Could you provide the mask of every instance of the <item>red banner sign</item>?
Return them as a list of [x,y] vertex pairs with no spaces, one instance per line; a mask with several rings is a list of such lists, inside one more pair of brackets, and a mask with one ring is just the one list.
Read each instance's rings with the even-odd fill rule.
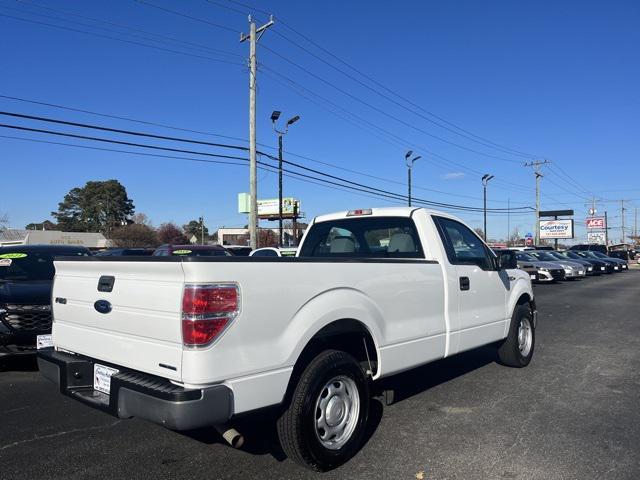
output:
[[605,229],[606,227],[605,222],[605,218],[603,217],[592,217],[586,219],[586,228],[589,229]]

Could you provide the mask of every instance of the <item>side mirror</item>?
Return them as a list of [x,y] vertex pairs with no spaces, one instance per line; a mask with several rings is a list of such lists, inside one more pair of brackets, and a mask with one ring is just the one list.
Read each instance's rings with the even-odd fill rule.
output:
[[510,251],[508,252],[500,252],[498,259],[498,264],[499,270],[516,269],[517,267],[517,261],[516,254]]

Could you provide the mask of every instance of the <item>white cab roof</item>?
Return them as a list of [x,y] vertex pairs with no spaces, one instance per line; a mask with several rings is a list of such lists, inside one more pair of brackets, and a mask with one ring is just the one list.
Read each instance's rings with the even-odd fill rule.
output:
[[[446,217],[451,217],[451,215],[441,212],[424,208],[414,207],[384,207],[382,208],[371,208],[371,215],[353,215],[348,217],[347,215],[350,211],[345,211],[327,214],[318,216],[314,219],[314,223],[329,221],[345,218],[374,217],[410,217],[412,212],[419,210],[423,210],[429,215],[434,214]],[[370,209],[362,209],[366,211]]]

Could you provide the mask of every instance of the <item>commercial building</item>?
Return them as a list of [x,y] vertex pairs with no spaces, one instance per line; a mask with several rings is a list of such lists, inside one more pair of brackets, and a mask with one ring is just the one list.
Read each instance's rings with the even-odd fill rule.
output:
[[103,249],[109,247],[109,241],[100,233],[73,232],[31,230],[9,229],[4,231],[0,232],[0,246],[25,245],[63,245],[84,246],[90,249]]

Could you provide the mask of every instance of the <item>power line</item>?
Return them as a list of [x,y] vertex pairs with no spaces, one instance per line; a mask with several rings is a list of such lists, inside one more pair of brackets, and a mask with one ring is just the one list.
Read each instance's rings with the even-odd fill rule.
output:
[[81,30],[74,28],[49,23],[30,19],[23,18],[5,14],[0,14],[0,17],[9,18],[23,22],[46,26],[63,30],[84,34],[135,45],[180,55],[203,59],[215,62],[239,66],[243,65],[242,63],[230,61],[230,60],[219,59],[207,56],[175,50],[158,46],[159,45],[151,45],[136,41],[114,37],[98,33]]
[[174,43],[179,45],[183,48],[195,49],[208,52],[232,56],[240,58],[245,58],[241,55],[236,53],[214,48],[198,43],[182,40],[169,36],[152,32],[136,27],[84,15],[77,12],[42,5],[24,0],[18,0],[24,5],[58,13],[64,15],[76,17],[93,22],[111,26],[143,34],[149,37],[156,37],[163,40],[157,40],[139,35],[123,32],[103,27],[91,25],[59,17],[49,16],[28,11],[23,12],[45,17],[91,28],[99,28],[114,33],[128,35],[143,39],[166,44],[166,41]]
[[[243,138],[198,130],[179,127],[156,122],[109,114],[57,104],[18,97],[0,94],[0,98],[69,111],[136,123],[178,131],[228,139],[247,143]],[[289,151],[285,151],[284,153],[291,156],[316,163],[347,172],[381,181],[400,185],[404,185],[404,182],[397,181],[344,167],[330,162],[316,159],[303,155]],[[475,197],[418,186],[413,186],[417,189],[452,196],[477,200],[481,200]],[[258,145],[264,148],[274,149],[274,147],[266,144],[258,143]],[[398,145],[403,147],[408,146],[406,142],[398,142]],[[507,203],[496,200],[493,201],[496,203]]]
[[237,30],[227,26],[213,22],[207,20],[202,18],[196,17],[180,12],[162,7],[143,0],[135,0],[136,2],[176,16],[178,16],[202,23],[237,34]]
[[[286,62],[296,67],[310,76],[357,102],[362,104],[384,116],[393,120],[424,135],[428,136],[442,142],[473,153],[502,161],[519,164],[522,163],[520,161],[501,157],[470,148],[448,140],[442,137],[433,134],[411,123],[406,121],[399,117],[390,113],[355,95],[314,73],[290,59],[265,45],[261,47],[274,55],[280,58]],[[285,76],[278,72],[281,75],[286,78]]]
[[[244,159],[240,157],[191,150],[137,143],[69,133],[7,124],[0,124],[0,127],[36,133],[43,133],[53,135],[92,141],[137,147],[170,152],[200,155],[211,157],[233,159]],[[389,198],[394,198],[399,200],[404,199],[403,195],[363,184],[329,174],[285,160],[283,162],[298,168],[304,170],[346,183],[351,188],[369,193],[376,193]],[[467,211],[482,211],[478,208],[441,202],[436,202],[423,199],[416,199],[416,203],[420,202],[421,204],[456,210]],[[338,184],[332,180],[320,179],[297,172],[289,171],[291,173],[344,187],[346,185]],[[490,209],[495,213],[506,213],[507,209]],[[517,211],[527,207],[519,207],[511,210]],[[269,158],[275,159],[275,157],[261,153]],[[140,135],[145,136],[139,132],[135,132]]]
[[[502,149],[524,157],[535,158],[535,155],[510,148],[473,133],[433,113],[399,94],[394,90],[387,87],[374,78],[345,61],[309,37],[297,30],[278,16],[278,23],[284,26],[297,35],[338,62],[347,67],[359,75],[363,77],[392,95],[438,120],[468,135]],[[275,31],[278,35],[319,60],[346,75],[346,73],[325,61],[325,60],[306,49],[276,30]],[[264,11],[259,9],[235,0],[227,0],[230,2],[266,14],[268,14]],[[219,3],[208,0],[211,3],[219,5]],[[437,124],[443,128],[446,127]],[[240,13],[240,11],[233,9]]]

